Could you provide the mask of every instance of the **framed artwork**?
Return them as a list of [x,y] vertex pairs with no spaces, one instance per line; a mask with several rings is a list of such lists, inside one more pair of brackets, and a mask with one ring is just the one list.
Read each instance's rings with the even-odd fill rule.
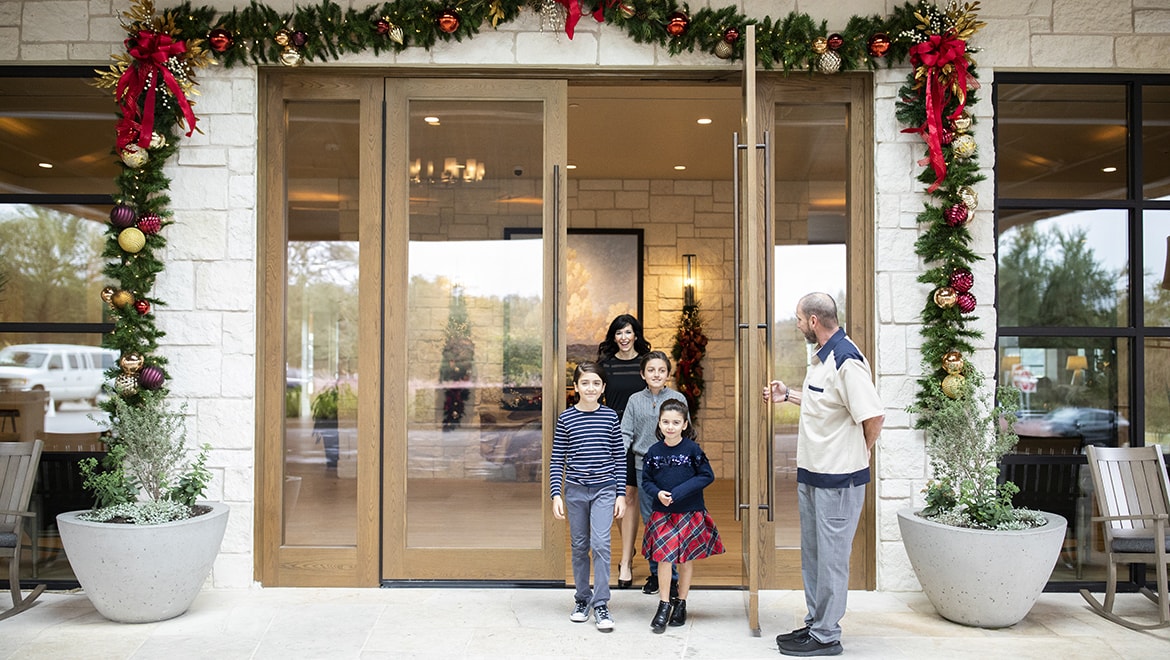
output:
[[[642,320],[643,270],[643,247],[644,233],[642,229],[569,229],[567,233],[567,305],[566,336],[568,361],[572,364],[596,358],[597,346],[602,341],[612,319],[620,314],[632,314]],[[537,228],[506,228],[504,238],[510,240],[539,237],[542,231]]]

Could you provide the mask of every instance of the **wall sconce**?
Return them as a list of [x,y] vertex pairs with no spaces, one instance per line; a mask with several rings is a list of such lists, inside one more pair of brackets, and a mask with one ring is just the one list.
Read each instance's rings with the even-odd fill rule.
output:
[[1084,384],[1084,373],[1088,365],[1086,356],[1082,355],[1071,355],[1067,357],[1066,366],[1066,370],[1072,371],[1073,373],[1070,383],[1072,385]]
[[684,307],[691,307],[695,305],[695,282],[693,273],[694,263],[696,256],[695,254],[683,254],[683,279]]

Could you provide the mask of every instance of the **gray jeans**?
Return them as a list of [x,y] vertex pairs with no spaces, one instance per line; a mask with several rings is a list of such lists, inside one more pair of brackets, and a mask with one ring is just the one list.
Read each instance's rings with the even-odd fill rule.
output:
[[864,502],[865,485],[843,488],[820,488],[798,483],[798,501],[801,535],[801,566],[805,597],[808,610],[805,620],[814,638],[823,643],[839,641],[841,634],[840,619],[845,615],[849,575],[849,562],[853,539]]
[[[575,600],[588,602],[593,606],[607,604],[610,597],[611,528],[614,518],[614,508],[616,496],[616,486],[612,484],[600,487],[589,487],[565,483],[564,494],[566,513],[570,528],[571,556],[575,587]],[[590,555],[592,551],[593,589],[590,589]]]

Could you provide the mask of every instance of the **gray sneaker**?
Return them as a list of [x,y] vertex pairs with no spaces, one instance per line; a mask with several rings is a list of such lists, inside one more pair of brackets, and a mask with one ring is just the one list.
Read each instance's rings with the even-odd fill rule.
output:
[[594,613],[597,629],[602,632],[610,632],[614,629],[615,624],[609,612],[607,605],[603,604],[594,607]]
[[569,618],[573,622],[579,623],[587,621],[589,619],[588,606],[588,602],[579,600],[575,602],[575,607]]

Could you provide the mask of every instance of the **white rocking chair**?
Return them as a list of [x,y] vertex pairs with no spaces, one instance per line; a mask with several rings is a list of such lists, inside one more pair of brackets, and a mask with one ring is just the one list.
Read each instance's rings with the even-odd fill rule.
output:
[[20,579],[21,538],[24,531],[23,520],[34,516],[29,505],[43,445],[40,439],[26,442],[0,442],[0,558],[8,557],[9,566],[9,581],[13,607],[0,613],[0,621],[29,609],[47,585],[38,585],[27,597],[22,594]]

